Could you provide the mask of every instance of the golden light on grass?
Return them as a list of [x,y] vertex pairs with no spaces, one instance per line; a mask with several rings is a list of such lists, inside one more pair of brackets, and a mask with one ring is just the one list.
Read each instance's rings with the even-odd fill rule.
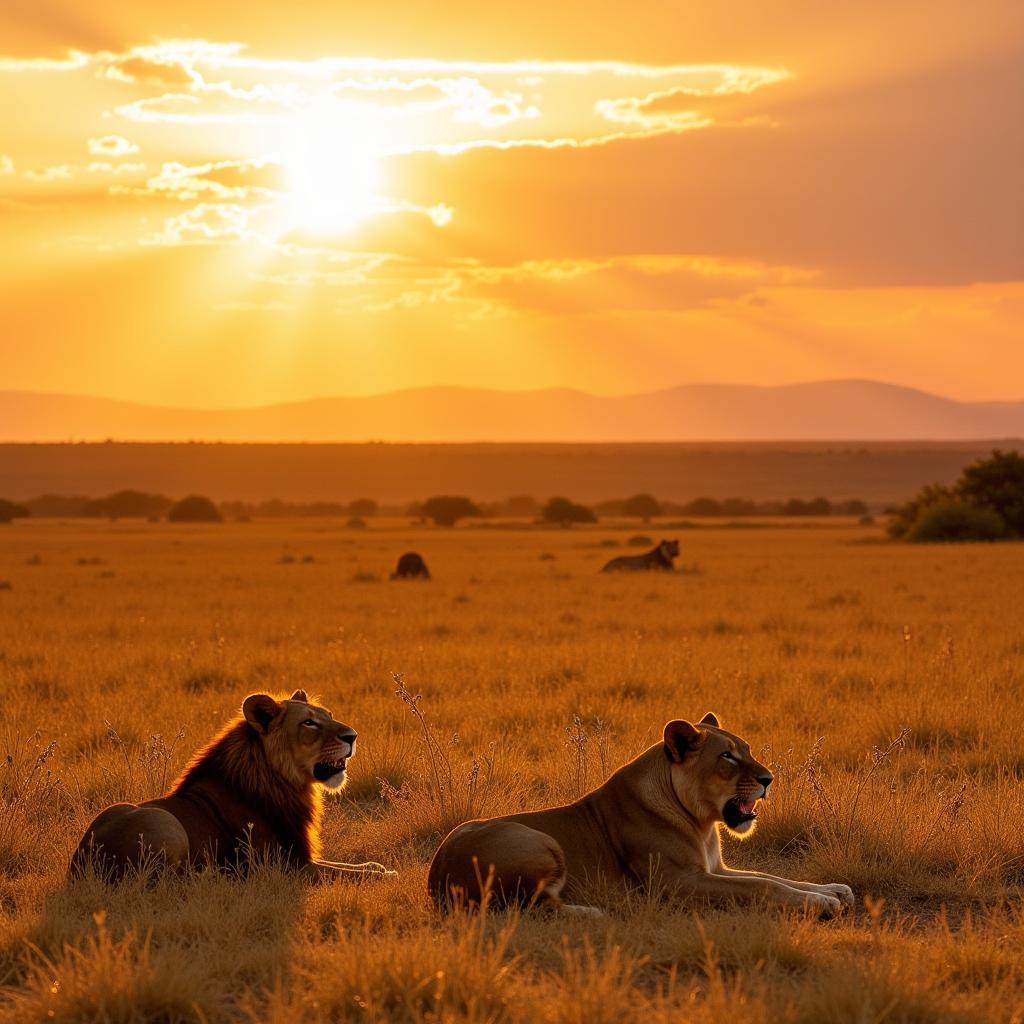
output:
[[[0,1023],[115,1017],[119,1020],[452,1021],[717,1021],[740,1010],[748,1021],[1009,1020],[1024,1003],[1018,953],[1023,939],[1024,829],[1017,811],[1022,768],[1018,592],[1024,546],[916,547],[869,543],[878,527],[686,531],[683,560],[700,564],[701,574],[599,575],[611,545],[625,551],[626,530],[433,530],[381,519],[359,532],[316,519],[202,525],[21,521],[0,531],[0,664],[5,685],[0,777]],[[438,918],[425,895],[426,864],[453,816],[494,814],[573,799],[654,740],[667,718],[715,710],[777,774],[756,835],[726,853],[739,866],[852,885],[858,907],[828,924],[760,907],[695,908],[594,890],[609,916],[595,925],[527,915]],[[68,887],[62,879],[72,847],[101,805],[153,796],[251,691],[311,690],[361,733],[349,788],[326,808],[324,852],[336,860],[379,859],[401,871],[398,880],[306,887],[271,865],[243,881],[210,873],[110,888],[90,877]],[[410,547],[427,557],[435,580],[422,584],[350,582],[358,569],[381,578]]]

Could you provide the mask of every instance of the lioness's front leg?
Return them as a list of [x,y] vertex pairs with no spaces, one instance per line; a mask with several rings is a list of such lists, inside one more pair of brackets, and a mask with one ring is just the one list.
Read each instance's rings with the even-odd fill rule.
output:
[[720,874],[702,871],[691,873],[681,873],[668,875],[665,880],[673,890],[690,895],[715,899],[730,898],[745,900],[764,897],[782,905],[796,907],[806,907],[819,912],[822,917],[832,917],[840,912],[842,904],[837,896],[795,888],[786,881],[763,875],[739,873]]
[[317,860],[304,866],[302,870],[303,875],[314,880],[320,881],[335,877],[347,875],[383,877],[397,877],[398,872],[388,869],[384,865],[377,862],[365,862],[357,864]]
[[738,870],[720,866],[715,873],[728,877],[764,878],[803,892],[813,893],[835,897],[845,906],[850,907],[854,906],[854,894],[850,887],[842,883],[835,883],[819,884],[806,881],[799,881],[760,872]]

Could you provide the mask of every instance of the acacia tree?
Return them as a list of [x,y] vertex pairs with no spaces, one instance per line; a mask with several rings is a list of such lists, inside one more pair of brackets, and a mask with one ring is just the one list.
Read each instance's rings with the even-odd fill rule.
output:
[[466,496],[436,496],[428,499],[422,506],[422,515],[432,520],[435,525],[449,527],[454,526],[459,519],[480,516],[480,509]]
[[955,488],[957,496],[969,504],[991,510],[999,515],[1012,535],[1024,537],[1024,458],[1017,451],[1005,452],[994,450],[989,458],[976,461],[965,468]]

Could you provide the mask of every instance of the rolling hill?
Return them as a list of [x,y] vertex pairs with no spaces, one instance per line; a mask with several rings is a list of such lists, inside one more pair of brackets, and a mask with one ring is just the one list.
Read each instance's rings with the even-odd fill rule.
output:
[[95,397],[14,391],[0,392],[0,442],[121,441],[322,442],[581,442],[879,440],[973,440],[1024,436],[1024,402],[961,402],[913,389],[871,381],[835,380],[774,387],[692,384],[649,393],[623,396],[599,396],[568,389],[519,392],[450,387],[414,389],[364,397],[335,397],[249,408],[225,409],[168,408]]

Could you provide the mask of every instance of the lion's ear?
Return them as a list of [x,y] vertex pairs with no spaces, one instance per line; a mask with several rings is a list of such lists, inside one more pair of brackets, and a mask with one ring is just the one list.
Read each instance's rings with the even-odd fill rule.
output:
[[716,728],[720,728],[720,723],[718,717],[712,712],[708,712],[700,721],[700,725],[708,725]]
[[670,759],[677,763],[681,763],[689,752],[695,747],[700,738],[700,730],[687,720],[673,720],[666,724],[663,737],[666,752]]
[[282,711],[281,705],[273,698],[266,694],[252,694],[245,699],[242,709],[246,721],[259,732],[265,734],[274,718]]
[[305,690],[298,689],[291,696],[290,700],[295,701],[300,701],[304,703],[308,703],[308,698]]

